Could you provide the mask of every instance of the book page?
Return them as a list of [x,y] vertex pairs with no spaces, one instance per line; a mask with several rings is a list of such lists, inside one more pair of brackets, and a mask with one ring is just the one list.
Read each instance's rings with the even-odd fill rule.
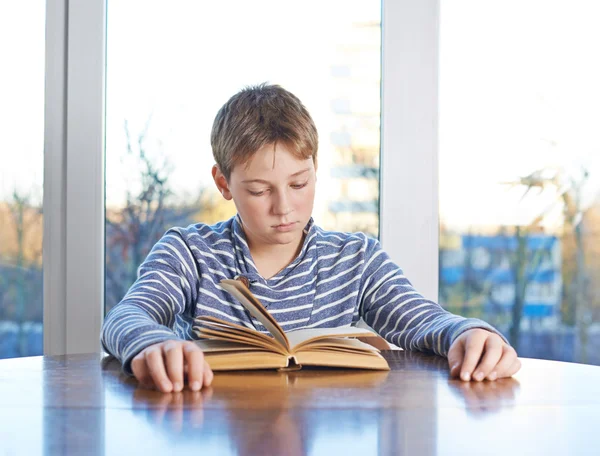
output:
[[289,363],[288,356],[268,351],[263,351],[255,349],[246,351],[242,350],[222,352],[216,351],[205,351],[205,358],[213,371],[228,371],[243,370],[266,369],[278,369],[285,368]]
[[306,350],[308,351],[300,351],[296,356],[298,363],[302,365],[308,365],[350,368],[372,369],[381,370],[390,370],[388,363],[378,352],[372,352],[371,354],[357,353],[343,353],[332,351],[328,352],[319,350],[315,351]]
[[378,335],[367,329],[354,327],[340,327],[336,328],[311,328],[295,330],[286,333],[288,339],[292,347],[292,351],[295,351],[303,346],[310,344],[310,342],[320,340],[318,339],[349,337],[378,337]]
[[202,331],[202,336],[207,338],[210,340],[218,340],[236,342],[244,344],[264,350],[271,351],[283,355],[287,355],[290,353],[286,349],[280,346],[277,342],[272,339],[267,342],[266,341],[254,338],[250,338],[243,334],[239,334],[234,332],[230,332],[219,330],[213,330],[205,327]]
[[195,324],[201,335],[208,328],[217,331],[223,331],[229,333],[234,333],[249,339],[261,341],[275,347],[280,351],[286,351],[285,347],[278,342],[271,336],[262,333],[254,329],[249,328],[211,316],[203,316],[195,319]]
[[342,351],[351,352],[355,353],[360,352],[367,354],[372,353],[378,353],[379,349],[356,338],[344,338],[337,337],[333,338],[320,338],[316,340],[312,340],[307,344],[297,346],[295,352],[306,350],[314,351],[315,350]]
[[210,340],[202,339],[200,340],[195,340],[194,343],[204,352],[224,352],[247,351],[255,351],[257,347],[250,346],[246,344],[230,341],[214,340]]
[[250,291],[239,280],[224,279],[219,282],[221,287],[233,295],[250,313],[253,316],[262,323],[278,342],[280,342],[286,349],[290,350],[290,344],[285,333],[273,317]]

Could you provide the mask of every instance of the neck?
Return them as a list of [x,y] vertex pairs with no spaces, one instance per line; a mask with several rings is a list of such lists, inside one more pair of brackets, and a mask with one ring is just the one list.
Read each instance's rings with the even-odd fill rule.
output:
[[248,239],[249,249],[253,260],[259,272],[263,278],[268,279],[274,276],[286,267],[297,257],[301,250],[303,245],[304,235],[302,235],[298,241],[289,244],[281,245],[267,245],[257,246]]

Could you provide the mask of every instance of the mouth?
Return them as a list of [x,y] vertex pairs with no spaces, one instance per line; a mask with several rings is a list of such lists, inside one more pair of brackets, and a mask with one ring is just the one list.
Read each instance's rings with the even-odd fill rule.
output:
[[292,229],[296,224],[296,222],[292,222],[290,223],[285,223],[272,226],[272,227],[278,231],[288,231]]

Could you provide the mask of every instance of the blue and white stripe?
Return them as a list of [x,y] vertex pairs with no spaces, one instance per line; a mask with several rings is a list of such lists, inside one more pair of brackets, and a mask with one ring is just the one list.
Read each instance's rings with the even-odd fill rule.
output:
[[451,314],[432,301],[426,299],[415,290],[399,268],[382,249],[378,241],[361,233],[347,233],[324,231],[311,220],[305,229],[305,241],[298,257],[274,277],[266,280],[259,274],[253,262],[240,221],[237,216],[215,225],[198,224],[169,230],[154,247],[138,270],[138,278],[121,302],[108,313],[103,324],[102,343],[105,349],[121,361],[126,372],[131,373],[130,360],[146,346],[171,339],[194,339],[193,324],[196,317],[213,316],[267,333],[266,328],[247,313],[241,304],[217,285],[222,278],[248,277],[251,290],[286,331],[303,328],[354,326],[362,317],[369,326],[392,343],[406,349],[431,352],[445,356],[453,340],[468,328],[483,328],[498,333],[495,329],[481,320],[464,318]]

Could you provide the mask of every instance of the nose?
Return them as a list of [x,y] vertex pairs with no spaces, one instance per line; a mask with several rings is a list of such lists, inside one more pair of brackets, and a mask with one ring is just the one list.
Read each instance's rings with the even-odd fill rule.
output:
[[286,215],[292,212],[291,202],[289,196],[286,191],[281,191],[276,194],[273,206],[273,211],[275,215]]

